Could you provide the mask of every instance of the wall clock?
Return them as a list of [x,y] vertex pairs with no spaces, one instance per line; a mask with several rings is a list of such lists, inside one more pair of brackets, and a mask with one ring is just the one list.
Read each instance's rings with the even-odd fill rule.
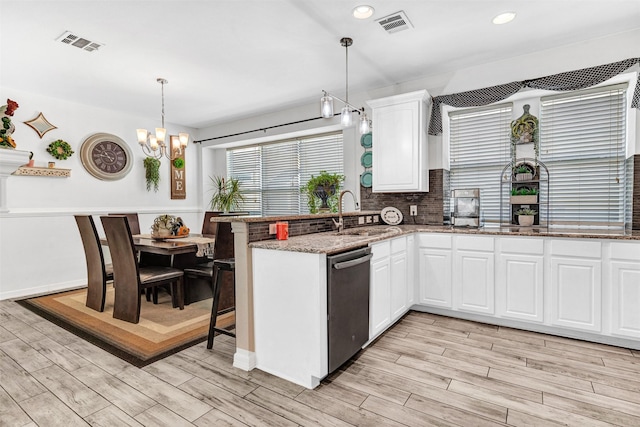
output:
[[130,172],[133,162],[133,157],[132,152],[127,143],[120,138],[114,135],[105,133],[96,133],[87,138],[81,146],[80,155],[81,160],[84,167],[90,174],[99,179],[104,180],[118,180],[124,177]]

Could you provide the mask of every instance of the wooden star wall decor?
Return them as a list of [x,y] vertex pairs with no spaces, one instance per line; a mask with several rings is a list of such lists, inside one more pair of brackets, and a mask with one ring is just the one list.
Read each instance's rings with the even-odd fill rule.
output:
[[37,117],[25,122],[24,123],[36,131],[41,139],[43,138],[44,134],[54,129],[57,129],[57,127],[50,123],[44,116],[42,112],[40,112]]

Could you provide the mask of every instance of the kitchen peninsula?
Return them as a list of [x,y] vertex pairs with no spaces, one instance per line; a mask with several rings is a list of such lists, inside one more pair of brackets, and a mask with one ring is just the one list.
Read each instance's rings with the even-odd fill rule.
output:
[[[565,230],[548,231],[526,228],[501,228],[461,229],[444,226],[403,225],[395,227],[384,226],[355,228],[358,216],[371,213],[348,213],[346,233],[340,234],[333,230],[294,236],[285,241],[259,239],[259,228],[282,218],[226,218],[234,224],[236,256],[245,256],[243,271],[237,271],[237,309],[239,314],[237,350],[233,365],[247,370],[256,367],[311,388],[316,386],[326,373],[326,256],[353,248],[370,246],[372,250],[370,309],[370,339],[374,339],[410,309],[546,333],[640,349],[640,232]],[[280,299],[284,305],[264,307],[263,293],[274,292],[281,283],[298,284],[300,288]],[[294,347],[286,349],[263,344],[272,341],[275,335]],[[271,337],[269,321],[276,321],[278,328]],[[262,362],[279,360],[277,367]],[[291,222],[305,217],[288,217]]]

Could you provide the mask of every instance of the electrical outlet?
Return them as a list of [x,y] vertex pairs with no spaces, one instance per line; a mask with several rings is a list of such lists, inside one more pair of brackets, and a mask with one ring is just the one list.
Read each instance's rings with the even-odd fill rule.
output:
[[370,216],[366,216],[366,223],[368,224],[372,222],[372,217]]
[[379,217],[378,215],[374,215],[373,217],[373,221],[374,223],[378,223],[379,221]]
[[273,224],[269,224],[269,233],[270,235],[275,234],[277,234],[277,230],[276,225],[274,222]]
[[365,217],[363,216],[359,216],[358,219],[358,224],[361,225],[365,223]]
[[416,216],[417,214],[417,205],[410,205],[410,216]]

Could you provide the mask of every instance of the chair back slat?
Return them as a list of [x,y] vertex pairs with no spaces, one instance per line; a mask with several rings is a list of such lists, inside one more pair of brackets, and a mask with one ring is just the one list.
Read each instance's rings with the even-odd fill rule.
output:
[[104,307],[106,288],[107,274],[104,261],[104,256],[97,231],[92,216],[88,215],[75,215],[74,217],[79,230],[84,249],[87,272],[88,288],[86,306],[98,311],[103,311]]
[[110,213],[107,215],[112,216],[123,216],[127,217],[131,233],[131,234],[135,235],[137,234],[141,234],[138,215],[137,213]]
[[220,212],[206,211],[204,215],[202,230],[202,236],[213,237],[217,234],[218,223],[214,222],[211,222],[211,218],[220,215]]

